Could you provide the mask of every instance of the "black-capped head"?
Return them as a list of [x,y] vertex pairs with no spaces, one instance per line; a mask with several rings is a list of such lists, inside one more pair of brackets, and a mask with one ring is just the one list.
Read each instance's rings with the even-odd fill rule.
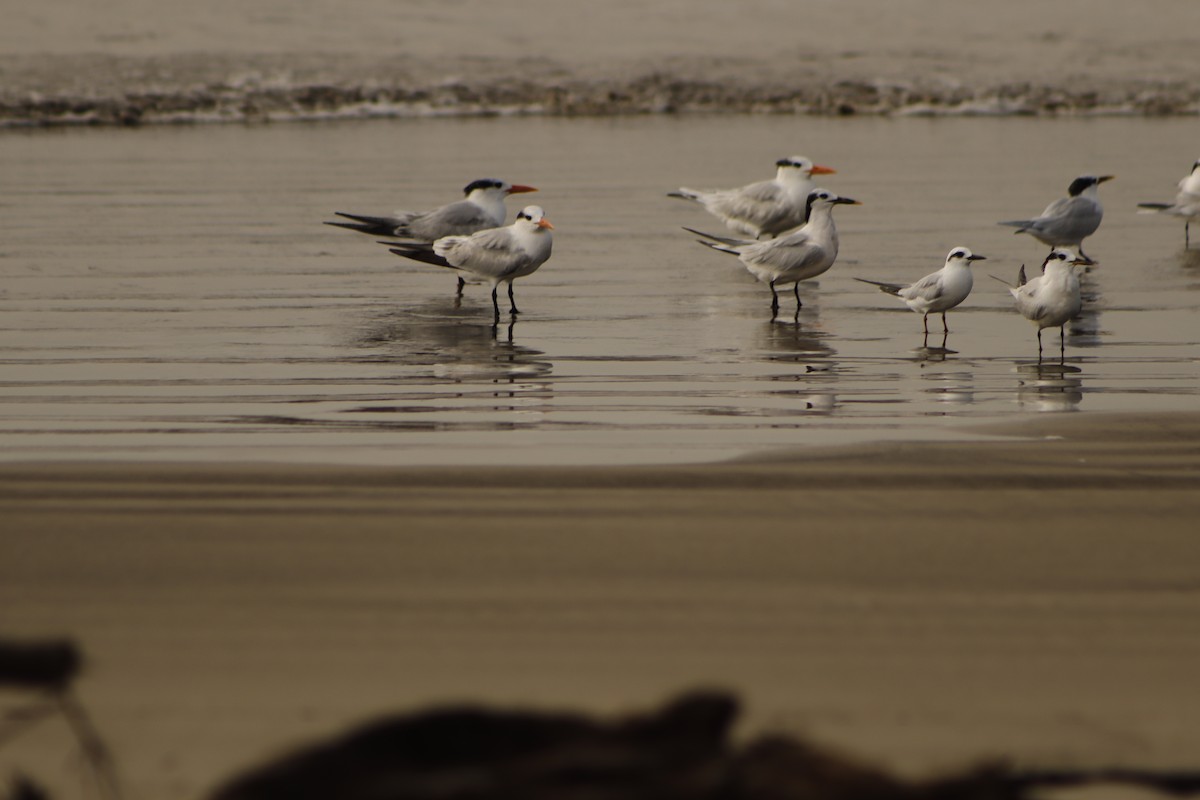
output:
[[794,169],[806,176],[816,175],[835,174],[837,171],[832,168],[815,164],[809,159],[803,156],[790,156],[776,161],[775,165],[780,168]]
[[986,260],[985,256],[973,254],[967,247],[956,247],[950,251],[947,257],[947,261],[966,261],[968,264],[973,261]]
[[1084,175],[1077,178],[1072,182],[1068,188],[1069,195],[1073,197],[1078,195],[1089,188],[1097,185],[1108,180],[1112,180],[1114,176],[1109,175],[1103,176]]
[[505,182],[497,179],[484,178],[475,180],[470,183],[463,189],[464,195],[469,195],[473,192],[479,190],[503,190],[509,185]]
[[1060,262],[1069,267],[1076,265],[1089,266],[1097,263],[1086,256],[1079,254],[1068,248],[1054,248],[1043,262],[1043,271],[1045,271],[1046,266],[1053,262]]

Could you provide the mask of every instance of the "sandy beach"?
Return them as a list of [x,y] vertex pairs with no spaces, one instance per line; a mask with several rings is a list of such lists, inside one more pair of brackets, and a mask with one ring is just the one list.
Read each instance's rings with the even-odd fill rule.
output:
[[[0,174],[4,175],[0,306],[0,638],[69,637],[87,657],[77,692],[111,747],[128,800],[203,798],[238,771],[376,716],[458,701],[615,714],[651,707],[689,687],[725,687],[746,704],[740,734],[782,730],[914,777],[995,758],[1033,766],[1196,768],[1200,710],[1200,413],[1200,249],[1185,247],[1180,221],[1136,214],[1138,202],[1169,200],[1195,151],[1200,79],[1195,0],[962,2],[623,0],[602,4],[420,0],[297,4],[67,1],[53,6],[8,3],[0,33]],[[400,263],[371,239],[321,224],[335,213],[440,205],[482,175],[531,184],[555,227],[555,256],[516,288],[524,314],[496,325],[479,286],[456,299],[446,272]],[[770,318],[767,292],[732,258],[701,248],[683,228],[720,226],[699,208],[665,196],[679,185],[732,186],[768,177],[776,159],[798,153],[835,167],[827,186],[863,202],[837,211],[842,247],[834,269],[801,287],[803,310]],[[1045,257],[1044,246],[995,223],[1035,213],[1082,173],[1106,174],[1104,224],[1086,244],[1100,264],[1083,276],[1084,311],[1065,327],[1064,351],[1039,360],[1034,329],[1014,312],[1004,282]],[[945,339],[921,337],[921,318],[854,278],[915,280],[962,244],[988,257]],[[61,720],[0,741],[0,796],[13,774],[29,774],[61,800],[93,796]],[[29,699],[0,686],[0,715]]]
[[[695,466],[549,469],[391,469],[253,465],[9,464],[0,466],[0,511],[6,521],[6,557],[0,565],[0,600],[9,634],[76,634],[91,665],[79,688],[139,795],[198,797],[239,768],[380,713],[461,700],[622,713],[692,686],[723,686],[739,693],[748,707],[744,730],[798,733],[913,776],[998,756],[1031,765],[1180,767],[1192,764],[1197,749],[1195,675],[1198,665],[1195,521],[1200,517],[1200,417],[1190,414],[1034,419],[988,443],[884,444]],[[66,744],[52,729],[3,753],[5,763],[53,764]]]

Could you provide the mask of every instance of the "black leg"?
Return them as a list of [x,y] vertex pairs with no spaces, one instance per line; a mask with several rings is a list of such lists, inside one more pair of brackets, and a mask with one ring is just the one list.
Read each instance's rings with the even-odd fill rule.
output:
[[510,280],[508,283],[508,295],[510,302],[510,313],[515,315],[520,313],[515,304],[515,300],[513,292],[513,284]]
[[926,312],[923,316],[923,331],[926,337],[928,336],[927,318],[928,314]]
[[1060,327],[1060,361],[1065,359],[1065,324]]
[[457,280],[456,296],[461,297],[463,294],[465,285],[465,281],[463,277],[459,276]]
[[1190,248],[1190,244],[1189,233],[1190,223],[1190,219],[1185,222],[1185,250]]
[[949,331],[946,318],[946,313],[943,311],[941,314],[943,324],[943,328],[944,334],[948,334]]
[[799,288],[799,284],[797,281],[794,285],[794,295],[796,300],[797,308],[797,312],[802,306],[802,302],[800,297]]
[[1041,360],[1043,351],[1041,333],[1043,329],[1039,328],[1037,334],[1039,350],[1039,361]]
[[498,284],[494,284],[491,294],[494,310],[494,318],[498,321],[500,313],[497,296]]
[[772,317],[774,319],[778,312],[779,306],[779,302],[774,281],[768,283],[772,293],[772,301],[771,305]]

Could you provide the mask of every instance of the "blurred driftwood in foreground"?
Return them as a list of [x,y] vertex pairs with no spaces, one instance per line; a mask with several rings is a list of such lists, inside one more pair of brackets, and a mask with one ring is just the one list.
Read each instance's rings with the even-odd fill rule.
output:
[[[33,692],[38,696],[30,703],[4,712],[0,719],[0,747],[41,720],[59,715],[65,720],[75,737],[91,769],[98,792],[104,800],[119,800],[120,794],[115,768],[110,753],[71,687],[82,669],[83,659],[74,642],[62,640],[23,642],[0,640],[0,687]],[[25,776],[18,776],[6,797],[12,800],[42,800],[46,794]]]
[[987,765],[921,782],[903,781],[880,770],[788,736],[764,736],[739,745],[730,738],[739,703],[725,692],[695,692],[671,701],[657,711],[609,721],[568,713],[501,711],[478,707],[446,708],[382,719],[239,776],[215,793],[210,800],[467,800],[880,800],[1024,800],[1040,789],[1114,781],[1181,795],[1200,792],[1200,773],[1162,773],[1122,769],[1021,771],[1002,765]]

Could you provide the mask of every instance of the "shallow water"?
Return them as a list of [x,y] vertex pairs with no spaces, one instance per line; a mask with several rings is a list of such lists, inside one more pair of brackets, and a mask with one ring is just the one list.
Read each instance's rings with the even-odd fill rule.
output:
[[[765,450],[893,438],[970,437],[972,426],[1040,413],[1195,409],[1200,388],[1197,347],[1200,246],[1185,253],[1180,223],[1135,214],[1136,201],[1167,199],[1196,154],[1194,120],[822,119],[785,116],[676,116],[609,120],[521,119],[441,120],[5,133],[0,148],[0,170],[5,174],[0,404],[4,459],[167,459],[371,463],[623,463],[714,460]],[[322,225],[336,209],[369,213],[446,203],[467,181],[487,174],[538,186],[537,202],[556,226],[554,257],[536,274],[517,283],[520,318],[494,326],[486,289],[475,285],[456,303],[451,275],[394,257],[372,239]],[[700,247],[680,226],[722,231],[700,208],[664,196],[677,185],[729,186],[767,177],[777,156],[801,153],[839,169],[826,185],[864,204],[837,208],[842,253],[831,272],[803,286],[804,309],[794,323],[789,292],[779,320],[769,320],[769,293],[732,258]],[[1085,248],[1101,264],[1087,276],[1085,314],[1069,326],[1064,363],[1057,359],[1057,334],[1046,332],[1047,359],[1039,366],[1034,329],[1011,309],[1006,290],[986,273],[1012,279],[1020,265],[1040,262],[1044,246],[993,223],[1034,214],[1085,172],[1117,174],[1103,189],[1106,222]],[[950,316],[951,335],[922,341],[920,317],[851,276],[911,281],[939,267],[947,250],[961,243],[984,255],[972,296]]]

